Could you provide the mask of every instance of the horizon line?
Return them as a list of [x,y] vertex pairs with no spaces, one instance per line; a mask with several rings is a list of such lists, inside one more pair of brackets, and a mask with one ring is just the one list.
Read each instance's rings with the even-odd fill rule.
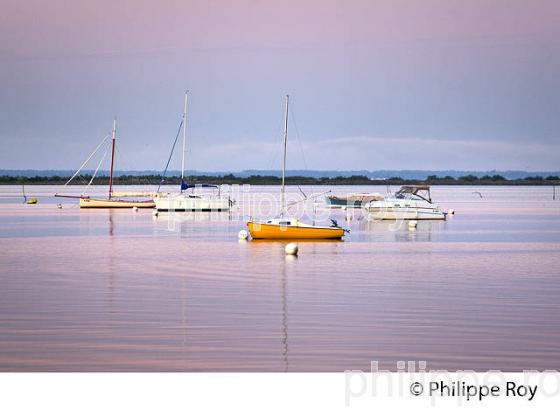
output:
[[[381,169],[298,169],[286,170],[286,172],[366,172],[370,173],[381,172],[515,172],[538,173],[545,173],[549,172],[558,173],[560,169],[556,170],[538,170],[516,169],[435,169],[426,169],[410,168],[392,169],[385,168]],[[254,171],[265,172],[281,172],[282,169],[248,168],[239,170],[214,170],[186,169],[185,172],[191,172],[226,173],[237,173]],[[34,171],[41,172],[54,171],[75,172],[75,169],[65,168],[0,168],[0,172],[9,171]],[[161,173],[161,170],[147,168],[143,169],[115,169],[114,172],[156,172]],[[181,169],[173,169],[166,172],[181,172]],[[110,169],[101,169],[97,172],[108,172]],[[82,171],[92,171],[89,168]]]

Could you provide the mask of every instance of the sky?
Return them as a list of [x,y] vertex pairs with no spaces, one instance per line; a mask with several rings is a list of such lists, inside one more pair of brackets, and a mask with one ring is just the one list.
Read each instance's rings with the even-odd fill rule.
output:
[[[297,169],[338,170],[368,169],[558,170],[560,162],[560,2],[556,0],[295,0],[273,1],[251,0],[164,0],[28,1],[0,0],[0,169],[76,169],[111,128],[112,118],[118,117],[118,170],[163,169],[180,120],[185,89],[189,89],[189,105],[187,169],[214,171],[236,171],[246,169],[280,169],[284,95],[290,93],[288,168]],[[170,168],[180,168],[180,152],[175,152]]]

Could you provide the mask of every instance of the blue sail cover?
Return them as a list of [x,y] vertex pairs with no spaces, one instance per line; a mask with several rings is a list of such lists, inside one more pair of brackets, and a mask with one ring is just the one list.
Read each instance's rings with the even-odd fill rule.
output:
[[203,188],[218,188],[218,186],[216,185],[206,184],[202,184],[190,185],[186,182],[185,181],[181,181],[181,191],[186,190],[190,188],[200,187]]

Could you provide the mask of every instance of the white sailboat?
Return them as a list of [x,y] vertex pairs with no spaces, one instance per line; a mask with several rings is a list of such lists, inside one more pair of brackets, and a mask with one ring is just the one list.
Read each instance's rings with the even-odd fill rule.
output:
[[[179,193],[158,193],[154,198],[155,205],[158,211],[167,212],[216,212],[229,211],[232,205],[232,201],[229,196],[221,195],[219,186],[203,184],[189,185],[185,180],[185,163],[187,118],[188,96],[188,91],[185,92],[184,107],[182,122],[182,149],[181,172],[181,185]],[[200,193],[193,191],[196,189],[199,191],[206,190]],[[214,193],[208,190],[216,191]]]

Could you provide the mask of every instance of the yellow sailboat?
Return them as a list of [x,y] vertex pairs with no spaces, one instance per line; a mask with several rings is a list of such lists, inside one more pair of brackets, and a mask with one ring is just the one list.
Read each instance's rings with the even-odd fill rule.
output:
[[297,239],[340,239],[345,233],[345,229],[338,227],[324,227],[305,224],[296,219],[290,219],[281,218],[277,219],[272,219],[265,222],[257,222],[249,221],[247,224],[252,239],[278,239],[282,240]]
[[284,240],[299,239],[304,240],[341,239],[344,235],[346,230],[340,227],[333,220],[333,226],[316,226],[303,223],[294,218],[289,218],[285,217],[285,178],[288,130],[289,96],[286,94],[285,107],[284,138],[284,150],[282,176],[281,197],[281,212],[280,217],[258,222],[251,220],[247,222],[247,226],[252,239],[271,239]]

